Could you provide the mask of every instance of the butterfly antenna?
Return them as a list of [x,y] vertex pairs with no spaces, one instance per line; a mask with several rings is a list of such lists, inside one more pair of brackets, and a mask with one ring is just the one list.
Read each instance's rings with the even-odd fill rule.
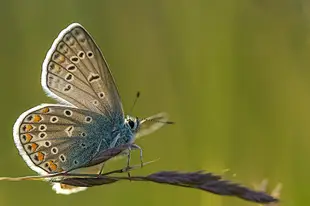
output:
[[130,114],[131,114],[136,104],[139,97],[140,97],[140,93],[139,90],[136,94],[136,97],[132,106],[130,110]]

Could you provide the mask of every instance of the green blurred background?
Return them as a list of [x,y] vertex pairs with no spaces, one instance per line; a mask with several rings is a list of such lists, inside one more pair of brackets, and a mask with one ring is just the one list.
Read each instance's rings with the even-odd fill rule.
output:
[[[11,127],[22,112],[41,103],[51,103],[55,102],[44,94],[40,84],[41,65],[48,49],[60,31],[73,22],[79,22],[90,32],[103,51],[118,85],[125,109],[130,110],[136,91],[141,91],[141,97],[134,111],[134,115],[144,117],[165,110],[177,124],[165,128],[136,142],[144,149],[144,160],[162,159],[134,173],[145,174],[161,170],[182,170],[191,171],[204,169],[221,175],[226,168],[231,171],[223,173],[224,177],[251,187],[265,178],[270,180],[270,188],[279,182],[283,183],[282,206],[310,205],[309,191],[310,117],[310,3],[304,0],[241,0],[237,1],[221,0],[175,0],[165,1],[161,0],[69,1],[25,1],[9,0],[1,2],[0,12],[1,38],[0,60],[1,116],[2,141],[0,145],[0,176],[19,176],[36,174],[23,162],[14,145]],[[0,182],[0,205],[31,205],[38,204],[46,206],[65,205],[178,205],[243,206],[255,204],[234,198],[218,196],[195,190],[145,183],[123,182],[107,186],[92,188],[84,192],[68,196],[56,195],[46,182]],[[118,168],[125,164],[125,160],[109,163],[109,168]],[[134,162],[139,162],[138,151],[134,156]]]

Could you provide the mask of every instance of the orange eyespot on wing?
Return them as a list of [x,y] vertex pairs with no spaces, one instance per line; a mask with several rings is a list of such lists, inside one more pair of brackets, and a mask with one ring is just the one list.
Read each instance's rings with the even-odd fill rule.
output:
[[27,133],[22,135],[21,134],[21,139],[23,143],[29,143],[33,137],[31,134]]
[[29,132],[35,128],[30,124],[26,124],[24,125],[23,125],[21,129],[22,129],[22,132]]
[[34,152],[35,152],[38,147],[38,144],[34,143],[32,143],[31,146],[31,151]]
[[31,160],[34,161],[35,164],[37,165],[43,162],[45,158],[45,154],[44,153],[39,151],[40,152],[33,153],[35,154],[30,155]]
[[43,118],[39,115],[34,115],[33,118],[33,122],[36,123],[40,122],[42,119]]
[[35,143],[29,143],[31,144],[27,144],[26,143],[25,148],[28,153],[32,153],[35,152],[39,145]]
[[42,162],[43,161],[45,156],[42,152],[39,152],[37,153],[38,161]]
[[46,107],[42,109],[41,112],[43,114],[49,113],[50,111],[51,110],[47,107]]
[[53,172],[55,172],[57,169],[57,165],[53,162],[55,161],[50,161],[48,162],[49,166],[48,169]]

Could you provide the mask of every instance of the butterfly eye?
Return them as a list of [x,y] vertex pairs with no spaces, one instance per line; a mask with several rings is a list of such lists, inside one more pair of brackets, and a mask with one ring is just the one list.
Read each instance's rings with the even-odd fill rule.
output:
[[128,123],[132,130],[133,128],[134,130],[135,124],[135,122],[131,120],[129,120]]

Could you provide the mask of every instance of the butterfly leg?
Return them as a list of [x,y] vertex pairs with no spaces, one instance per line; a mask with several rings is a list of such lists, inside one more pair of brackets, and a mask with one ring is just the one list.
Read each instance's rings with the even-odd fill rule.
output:
[[138,149],[140,152],[140,162],[142,168],[144,164],[143,161],[143,151],[141,147],[135,144],[132,144],[131,147],[131,149]]
[[[125,167],[129,170],[130,170],[131,166],[130,168],[131,152],[132,149],[136,149],[140,150],[140,165],[142,168],[144,164],[143,161],[143,151],[141,147],[135,144],[133,144],[128,148],[127,159],[127,167]],[[131,177],[130,173],[128,170],[128,174],[127,172],[129,178]]]
[[125,169],[129,171],[128,172],[127,172],[129,179],[131,176],[130,171],[129,173],[130,167],[131,153],[131,149],[129,146],[128,150],[127,159],[127,167],[126,168],[128,169]]
[[103,169],[105,164],[103,163],[98,174],[99,175],[101,175],[103,171]]
[[[102,164],[99,171],[98,175],[101,175],[103,171],[104,165],[105,165],[103,162]],[[102,142],[102,140],[101,140],[97,149],[97,152],[95,153],[98,153]]]

